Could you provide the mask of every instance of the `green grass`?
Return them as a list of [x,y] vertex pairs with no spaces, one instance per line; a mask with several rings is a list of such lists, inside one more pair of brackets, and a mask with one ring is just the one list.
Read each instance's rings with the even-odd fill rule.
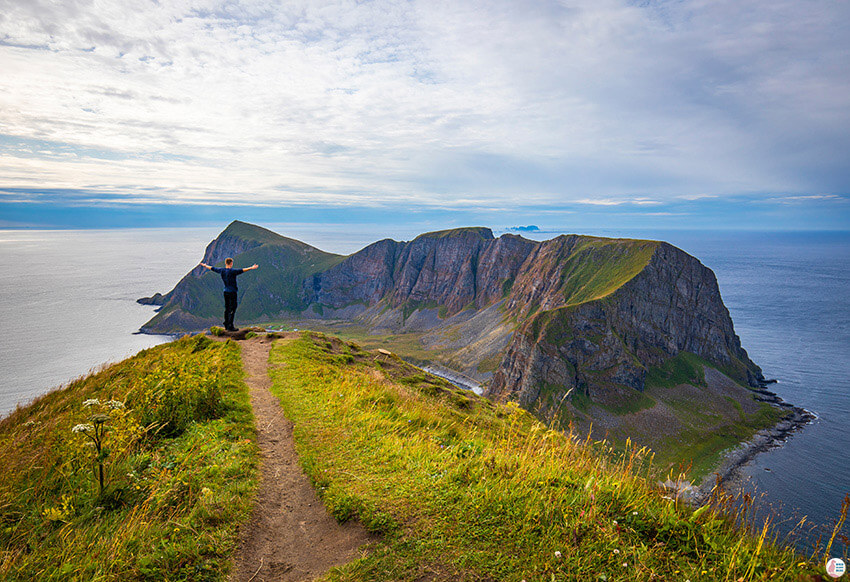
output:
[[688,427],[683,428],[675,437],[668,437],[652,448],[658,450],[654,463],[660,467],[686,467],[691,480],[698,480],[716,469],[721,460],[723,452],[748,440],[759,430],[774,426],[787,413],[764,403],[756,412],[746,415],[737,403],[737,407],[739,418],[735,420],[730,419],[709,431]]
[[627,393],[617,402],[609,404],[601,403],[596,403],[596,405],[603,409],[616,415],[633,414],[645,409],[650,409],[656,405],[656,401],[651,397],[640,391],[627,388],[623,391]]
[[427,238],[440,239],[458,237],[467,234],[472,234],[477,236],[484,240],[491,240],[493,237],[491,229],[486,227],[461,227],[459,228],[451,229],[420,234],[413,240]]
[[[198,335],[153,348],[45,396],[0,422],[0,579],[56,581],[225,580],[230,564],[238,525],[246,519],[257,478],[258,452],[254,437],[252,415],[243,379],[239,348],[234,342],[218,343]],[[108,414],[105,439],[105,488],[101,495],[94,474],[97,465],[87,437],[71,428],[90,421],[95,412]],[[99,404],[82,405],[88,399],[99,399]],[[123,408],[116,404],[105,406],[108,401],[125,403]]]
[[489,373],[497,371],[504,356],[504,352],[498,352],[479,361],[476,368],[479,373]]
[[687,580],[795,580],[820,568],[786,549],[735,528],[733,520],[703,509],[697,512],[655,493],[644,476],[651,470],[641,459],[645,451],[629,450],[615,457],[591,442],[577,442],[568,435],[550,430],[515,405],[500,406],[420,372],[396,358],[362,351],[355,345],[321,335],[306,334],[299,340],[276,343],[270,357],[273,390],[295,427],[296,444],[302,464],[332,514],[341,520],[356,518],[383,537],[366,556],[330,572],[325,580]]
[[604,297],[612,293],[637,275],[648,263],[659,243],[655,241],[620,239],[602,239],[591,237],[581,237],[581,241],[567,257],[560,257],[564,264],[561,274],[562,280],[562,291],[566,298],[567,305],[576,305]]
[[689,384],[695,386],[706,386],[704,366],[717,367],[693,353],[683,351],[676,356],[667,360],[661,366],[649,367],[645,381],[645,385],[648,389],[653,387],[672,388],[682,384]]

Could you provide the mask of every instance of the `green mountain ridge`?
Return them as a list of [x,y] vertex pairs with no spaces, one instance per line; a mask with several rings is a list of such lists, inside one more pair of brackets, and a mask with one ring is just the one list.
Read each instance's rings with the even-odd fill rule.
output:
[[[238,265],[258,262],[261,268],[240,277],[241,298],[236,320],[323,330],[358,341],[368,348],[385,347],[418,364],[437,363],[462,373],[481,383],[487,396],[498,402],[515,401],[547,423],[593,433],[595,437],[650,445],[672,464],[684,458],[697,459],[704,472],[712,468],[723,449],[788,415],[788,410],[756,401],[754,390],[762,388],[763,374],[741,346],[711,270],[680,249],[658,241],[563,235],[538,243],[510,233],[496,238],[486,227],[468,227],[422,234],[407,243],[384,239],[348,256],[334,255],[252,225],[234,221],[206,248],[205,262],[232,255]],[[160,312],[142,328],[149,332],[194,331],[219,322],[222,306],[218,276],[193,270],[165,297]],[[702,393],[693,393],[688,383],[656,395],[651,381],[667,363],[691,354],[716,373]],[[681,414],[703,399],[707,402],[704,415]],[[736,439],[701,439],[711,433],[731,434]],[[657,431],[659,421],[671,429]]]

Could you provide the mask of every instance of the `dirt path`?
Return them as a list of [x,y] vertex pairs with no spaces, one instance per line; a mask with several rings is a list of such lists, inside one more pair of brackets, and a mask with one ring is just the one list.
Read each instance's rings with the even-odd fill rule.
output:
[[270,392],[271,381],[268,375],[268,362],[271,340],[261,337],[240,342],[258,433],[258,441],[261,453],[261,479],[250,520],[241,530],[233,573],[229,579],[233,582],[309,581],[333,567],[350,561],[358,556],[358,548],[374,539],[359,523],[351,522],[341,525],[329,515],[299,465],[293,439],[292,424],[283,414],[277,399]]

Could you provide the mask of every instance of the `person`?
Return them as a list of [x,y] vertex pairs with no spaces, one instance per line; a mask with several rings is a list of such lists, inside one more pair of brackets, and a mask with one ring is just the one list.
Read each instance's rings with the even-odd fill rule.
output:
[[225,268],[211,266],[201,262],[200,266],[212,271],[220,274],[224,284],[224,301],[225,305],[224,320],[224,326],[227,331],[238,331],[234,324],[234,318],[237,305],[237,296],[238,290],[236,277],[244,272],[259,268],[256,263],[250,267],[242,269],[233,269],[233,258],[225,258]]

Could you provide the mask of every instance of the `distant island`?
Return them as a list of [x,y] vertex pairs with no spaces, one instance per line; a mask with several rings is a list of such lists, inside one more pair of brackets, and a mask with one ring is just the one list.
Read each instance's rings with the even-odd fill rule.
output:
[[[483,385],[485,396],[498,402],[514,401],[550,426],[569,427],[621,446],[628,440],[652,448],[661,467],[691,462],[693,475],[705,476],[719,465],[722,451],[782,422],[795,427],[808,421],[805,411],[789,406],[765,389],[768,380],[742,347],[720,293],[714,273],[689,254],[660,241],[564,235],[545,241],[531,241],[511,232],[496,238],[488,227],[471,227],[425,233],[406,243],[384,238],[349,256],[334,255],[252,224],[235,221],[208,245],[202,262],[219,265],[228,255],[245,264],[260,263],[263,268],[242,276],[239,321],[328,331],[370,347],[387,347],[413,363],[449,368]],[[157,314],[141,329],[148,334],[198,331],[220,322],[221,303],[219,278],[196,267],[168,293],[139,300],[161,306]],[[538,229],[532,225],[513,229]]]
[[506,230],[516,232],[536,232],[541,231],[539,227],[535,225],[529,225],[527,226],[518,226],[510,227]]

